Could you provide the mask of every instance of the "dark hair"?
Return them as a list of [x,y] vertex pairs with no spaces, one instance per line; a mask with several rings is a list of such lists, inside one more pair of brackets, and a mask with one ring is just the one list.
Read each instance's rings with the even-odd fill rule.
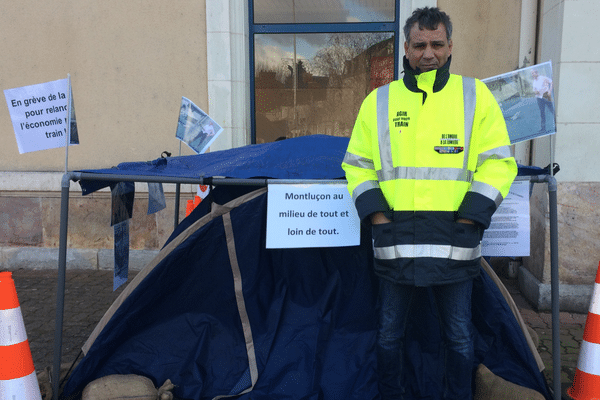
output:
[[418,23],[419,29],[424,29],[433,30],[437,29],[439,24],[443,23],[446,29],[447,40],[450,41],[452,34],[452,24],[448,15],[436,7],[425,7],[414,10],[412,14],[406,21],[404,28],[404,33],[406,42],[410,42],[410,32],[414,24]]

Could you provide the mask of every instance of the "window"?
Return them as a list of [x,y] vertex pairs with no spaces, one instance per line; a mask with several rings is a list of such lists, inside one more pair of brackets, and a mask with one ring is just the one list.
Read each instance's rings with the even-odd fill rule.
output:
[[334,23],[357,22],[392,22],[395,18],[395,0],[346,0],[342,1],[320,0],[254,0],[254,23],[258,24],[313,23]]
[[398,41],[398,0],[250,0],[250,45],[251,69],[252,142],[257,143],[271,142],[275,140],[312,134],[322,134],[338,136],[349,136],[361,103],[369,92],[397,77]]

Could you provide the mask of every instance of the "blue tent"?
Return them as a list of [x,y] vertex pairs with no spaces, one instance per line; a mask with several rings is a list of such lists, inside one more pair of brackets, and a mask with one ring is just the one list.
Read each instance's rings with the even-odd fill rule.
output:
[[[84,346],[86,354],[67,382],[64,395],[76,397],[91,380],[113,374],[136,374],[150,377],[158,387],[168,378],[176,385],[175,396],[182,399],[212,399],[219,396],[235,396],[239,399],[378,399],[375,352],[377,285],[372,272],[372,251],[368,232],[362,232],[361,246],[333,248],[265,249],[267,189],[255,187],[216,186],[209,196],[174,232],[156,258],[139,273],[109,309]],[[124,163],[113,169],[87,172],[146,175],[247,178],[266,177],[277,179],[331,179],[344,178],[340,166],[348,139],[323,136],[311,136],[194,156],[169,158],[147,163]],[[538,391],[549,399],[545,381],[517,317],[503,295],[491,269],[483,269],[473,290],[473,324],[475,335],[476,359],[474,369],[481,363],[506,380]],[[430,292],[423,288],[409,321],[405,380],[409,399],[437,399],[441,389],[441,337]],[[81,181],[84,193],[89,193],[109,183],[94,181]]]

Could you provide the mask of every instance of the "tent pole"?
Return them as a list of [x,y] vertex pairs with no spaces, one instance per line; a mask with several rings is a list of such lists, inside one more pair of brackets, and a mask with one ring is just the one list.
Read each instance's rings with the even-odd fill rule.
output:
[[185,177],[157,176],[126,174],[103,173],[81,172],[71,172],[72,180],[77,181],[85,180],[96,181],[119,182],[152,182],[169,183],[211,185],[263,186],[271,184],[324,184],[345,183],[345,180],[337,179],[276,179],[254,178],[214,178],[199,177],[195,178]]
[[553,394],[554,400],[561,400],[561,364],[560,331],[560,302],[558,256],[558,239],[557,194],[557,182],[553,175],[544,175],[542,176],[532,176],[530,181],[539,183],[544,182],[548,182],[549,208],[550,231],[551,269],[551,299],[552,321],[552,347],[553,369]]
[[174,228],[178,228],[177,227],[179,223],[179,216],[180,198],[181,184],[176,182],[175,206],[174,209],[175,209],[174,214]]
[[55,328],[54,349],[52,379],[53,393],[53,399],[59,400],[60,378],[60,370],[61,360],[63,324],[65,290],[66,270],[67,239],[68,225],[69,189],[70,188],[71,174],[65,173],[62,178],[61,191],[61,204],[60,227],[59,246],[58,269],[58,273],[56,295],[56,309]]
[[560,326],[560,311],[558,253],[557,193],[557,188],[556,179],[551,175],[547,176],[549,195],[550,229],[551,265],[551,291],[552,313],[553,373],[554,399],[561,400],[561,387]]

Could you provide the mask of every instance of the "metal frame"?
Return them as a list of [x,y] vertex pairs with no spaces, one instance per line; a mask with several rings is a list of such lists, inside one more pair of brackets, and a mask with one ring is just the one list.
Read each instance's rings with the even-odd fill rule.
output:
[[175,228],[178,224],[180,189],[180,184],[258,186],[266,186],[270,184],[278,184],[319,183],[324,184],[341,182],[340,180],[314,179],[295,180],[289,179],[242,179],[220,178],[195,178],[160,176],[116,174],[107,174],[79,172],[69,172],[64,174],[61,183],[61,196],[58,271],[57,284],[55,329],[53,361],[53,369],[51,379],[53,390],[53,399],[58,400],[60,387],[60,369],[62,353],[62,336],[64,317],[64,307],[68,229],[68,218],[70,181],[90,180],[95,181],[126,182],[169,183],[173,183],[177,185],[176,189]]
[[552,323],[552,347],[553,369],[553,394],[554,400],[561,400],[562,395],[561,382],[560,333],[560,307],[558,253],[558,232],[557,199],[557,182],[553,175],[542,175],[538,176],[531,176],[530,182],[535,183],[548,183],[549,208],[550,230],[551,271],[551,301]]
[[[68,213],[70,181],[89,180],[96,181],[173,183],[177,184],[176,203],[179,204],[179,184],[188,184],[231,185],[264,186],[275,184],[314,183],[339,183],[341,180],[301,180],[279,179],[240,179],[218,178],[193,178],[139,175],[107,174],[75,172],[63,174],[61,185],[61,203],[59,248],[55,327],[52,380],[53,390],[53,399],[57,400],[60,387],[60,370],[62,350],[62,335],[64,315],[64,305],[67,251]],[[532,183],[548,183],[550,218],[551,276],[552,330],[553,379],[553,392],[554,400],[561,400],[561,385],[560,376],[561,372],[560,347],[559,292],[558,247],[557,198],[557,182],[553,175],[540,175],[528,177]],[[178,207],[176,207],[175,227],[178,222]]]

